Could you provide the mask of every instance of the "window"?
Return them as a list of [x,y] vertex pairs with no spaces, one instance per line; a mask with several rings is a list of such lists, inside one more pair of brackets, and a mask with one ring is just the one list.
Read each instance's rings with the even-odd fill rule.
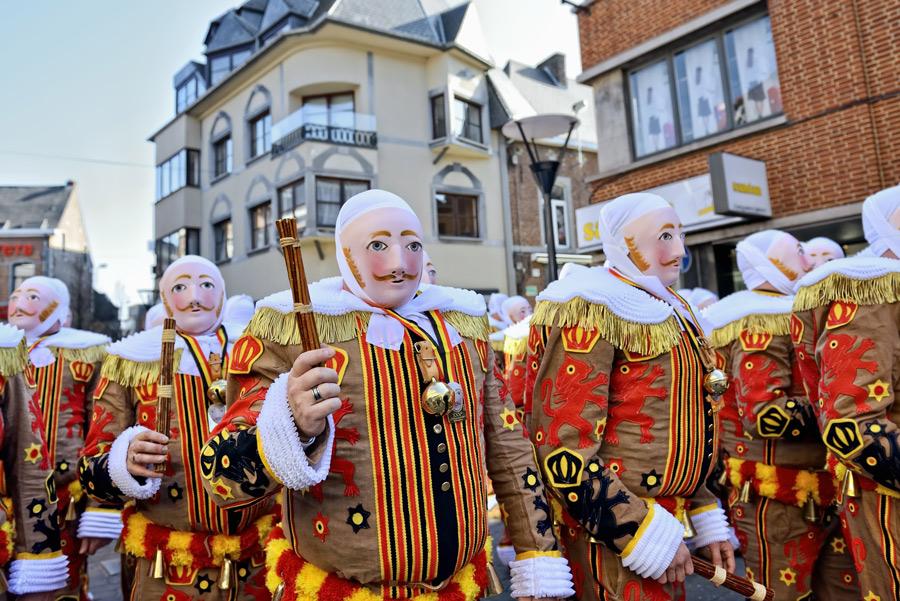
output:
[[481,106],[477,104],[461,98],[455,98],[454,117],[454,134],[461,138],[479,143],[483,142],[481,111]]
[[222,262],[230,260],[233,256],[233,233],[232,220],[230,218],[219,221],[213,225],[214,245],[214,258],[216,262]]
[[250,137],[250,155],[255,158],[264,154],[270,151],[272,139],[271,138],[271,115],[268,110],[263,113],[258,115],[249,121]]
[[336,127],[351,128],[355,127],[354,110],[354,97],[352,92],[338,93],[318,96],[304,97],[302,107],[304,119],[306,123]]
[[194,149],[183,149],[156,167],[156,201],[186,186],[199,187],[199,151]]
[[27,262],[25,263],[17,263],[12,266],[11,273],[11,282],[9,292],[11,294],[15,290],[27,279],[36,275],[36,267],[34,263]]
[[769,17],[763,16],[738,26],[726,29],[710,37],[629,72],[628,77],[630,118],[635,159],[646,156],[782,113],[781,95]]
[[438,236],[448,237],[479,238],[479,230],[478,212],[479,196],[447,193],[436,193],[435,198],[437,206]]
[[176,90],[176,114],[180,114],[189,106],[195,102],[201,93],[205,91],[203,84],[198,80],[198,76],[193,76],[179,86]]
[[440,94],[431,97],[430,101],[431,105],[432,129],[432,139],[444,138],[447,134],[444,95]]
[[250,209],[249,211],[251,234],[251,249],[255,250],[268,247],[270,243],[270,226],[272,221],[271,216],[271,202],[265,202]]
[[351,197],[369,189],[369,182],[365,181],[318,177],[316,181],[316,209],[317,217],[316,221],[317,227],[334,228],[339,210],[343,203]]
[[307,221],[307,208],[306,204],[304,180],[299,180],[279,189],[279,213],[280,218],[294,217],[297,221],[298,231],[304,231]]
[[213,177],[217,178],[229,173],[232,171],[232,140],[230,134],[222,137],[213,143],[214,166],[213,173]]
[[195,228],[181,228],[161,238],[156,240],[155,248],[156,252],[157,277],[161,277],[166,268],[175,260],[188,254],[199,254],[200,250],[200,242],[199,230]]
[[231,71],[231,56],[227,55],[210,58],[210,81],[211,85],[215,85],[224,79],[227,74]]
[[[551,210],[553,230],[556,234],[555,241],[555,248],[560,249],[569,248],[571,237],[569,227],[569,193],[570,189],[566,185],[558,184],[553,187],[551,194]],[[543,223],[545,214],[544,211],[543,198],[538,190],[539,197],[541,197],[541,235],[542,243],[546,244],[546,234]]]

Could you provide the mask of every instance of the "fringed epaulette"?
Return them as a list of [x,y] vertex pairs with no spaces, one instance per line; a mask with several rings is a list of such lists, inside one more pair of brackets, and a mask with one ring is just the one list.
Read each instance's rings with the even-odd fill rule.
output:
[[513,356],[523,355],[527,349],[528,338],[512,338],[507,336],[504,341],[503,346],[503,353]]
[[87,363],[93,363],[103,361],[107,354],[106,349],[107,344],[102,344],[83,348],[68,348],[48,346],[48,349],[53,353],[54,357],[58,358],[62,352],[66,360]]
[[654,356],[667,352],[676,346],[681,338],[681,331],[674,313],[659,323],[642,323],[625,319],[605,305],[588,301],[580,297],[576,297],[564,302],[540,301],[536,307],[532,323],[538,325],[561,327],[579,327],[598,330],[601,337],[617,348],[636,354]]
[[719,328],[714,329],[710,337],[710,343],[715,348],[720,348],[728,345],[737,340],[741,333],[745,331],[752,334],[767,333],[776,336],[790,335],[790,313],[773,315],[757,314],[747,316]]
[[[139,361],[128,359],[118,355],[108,354],[102,363],[101,376],[126,387],[136,387],[158,382],[161,365],[160,360],[146,361]],[[174,366],[180,365],[183,349],[175,349]]]
[[[300,344],[300,333],[293,313],[286,313],[271,307],[262,307],[257,310],[247,327],[246,331],[256,337],[283,345],[295,345]],[[358,336],[357,320],[361,320],[363,325],[367,325],[372,313],[361,311],[351,311],[340,315],[328,315],[320,313],[314,313],[318,333],[321,343],[332,344],[352,340]]]
[[457,329],[461,336],[471,339],[487,341],[489,338],[490,328],[487,315],[474,316],[460,311],[449,311],[442,314],[446,321]]
[[738,339],[742,332],[757,334],[765,333],[774,336],[781,336],[790,334],[790,317],[793,297],[761,291],[749,291],[745,290],[734,293],[720,300],[705,310],[704,317],[708,324],[712,326],[712,331],[709,337],[711,345],[715,348],[720,348],[728,345]]
[[838,300],[850,301],[860,305],[871,305],[895,303],[900,299],[900,261],[895,259],[852,257],[829,262],[801,279],[794,303],[794,311],[804,311],[819,308]]
[[0,347],[0,376],[7,377],[20,373],[25,369],[28,361],[28,353],[23,339],[16,345],[8,347]]

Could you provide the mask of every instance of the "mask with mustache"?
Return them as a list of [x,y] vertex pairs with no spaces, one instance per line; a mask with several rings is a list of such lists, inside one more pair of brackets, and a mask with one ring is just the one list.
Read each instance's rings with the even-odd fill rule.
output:
[[64,283],[58,279],[41,276],[34,276],[25,280],[10,296],[9,307],[9,322],[19,328],[25,331],[30,342],[45,334],[54,332],[63,324],[69,312],[69,295],[68,290]]
[[191,335],[202,335],[211,334],[220,325],[222,318],[222,310],[225,299],[225,286],[220,272],[216,266],[202,257],[188,255],[172,263],[165,271],[160,281],[160,295],[167,314],[175,319],[178,330]]

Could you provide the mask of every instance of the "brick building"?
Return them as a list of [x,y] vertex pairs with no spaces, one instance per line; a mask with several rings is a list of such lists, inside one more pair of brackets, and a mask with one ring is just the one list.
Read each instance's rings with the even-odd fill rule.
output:
[[[734,243],[750,233],[769,226],[785,229],[804,239],[821,234],[839,240],[850,253],[861,247],[860,204],[870,193],[900,182],[900,4],[896,0],[769,0],[607,0],[586,2],[578,15],[584,71],[578,80],[594,88],[598,137],[602,141],[597,173],[588,178],[594,204],[624,193],[663,188],[680,213],[686,204],[681,196],[716,195],[709,187],[710,154],[727,153],[764,162],[772,216],[764,219],[714,214],[712,199],[698,210],[703,213],[689,229],[688,242],[692,259],[683,276],[683,285],[703,285],[727,294],[739,285],[733,254]],[[580,249],[595,249],[589,211],[579,217]]]

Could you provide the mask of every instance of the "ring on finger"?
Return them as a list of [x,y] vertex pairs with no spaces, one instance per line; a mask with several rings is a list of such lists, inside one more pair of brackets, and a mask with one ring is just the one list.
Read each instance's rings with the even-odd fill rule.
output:
[[321,401],[323,398],[318,389],[318,386],[314,386],[311,391],[313,396],[313,399],[317,402]]

